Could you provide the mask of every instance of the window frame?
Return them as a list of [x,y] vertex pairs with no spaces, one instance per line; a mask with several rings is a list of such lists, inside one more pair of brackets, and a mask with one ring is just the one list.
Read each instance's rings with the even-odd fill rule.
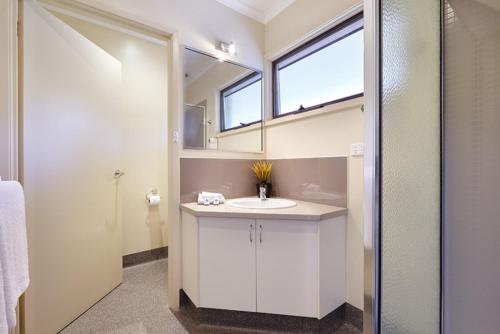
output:
[[[221,133],[233,130],[247,127],[251,125],[257,124],[262,122],[263,118],[262,107],[262,83],[263,77],[262,72],[255,71],[255,72],[249,74],[228,86],[220,90],[219,106],[220,128]],[[234,94],[259,81],[261,81],[261,93],[260,102],[261,108],[260,112],[261,116],[259,120],[249,123],[244,124],[229,128],[225,128],[225,107],[224,98]]]
[[[283,69],[332,45],[346,38],[359,31],[364,29],[363,11],[352,16],[317,36],[281,56],[272,62],[272,118],[274,119],[291,115],[294,115],[322,108],[326,106],[365,96],[364,92],[321,103],[313,106],[284,113],[280,113],[280,104],[279,85],[278,74],[279,70]],[[291,58],[313,46],[330,37],[334,34],[345,28],[358,22],[361,21],[361,26],[339,36],[333,40],[303,55],[287,64],[283,67],[279,68],[279,65],[289,58]]]

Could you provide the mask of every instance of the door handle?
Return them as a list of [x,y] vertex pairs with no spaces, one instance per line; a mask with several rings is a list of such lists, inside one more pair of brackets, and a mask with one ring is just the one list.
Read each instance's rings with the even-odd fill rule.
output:
[[259,242],[262,243],[263,239],[262,237],[263,229],[262,225],[259,225]]
[[113,174],[114,178],[117,179],[121,178],[121,175],[122,177],[125,173],[119,169],[116,169]]
[[249,235],[250,243],[253,243],[253,231],[254,227],[252,223],[250,226],[250,231]]

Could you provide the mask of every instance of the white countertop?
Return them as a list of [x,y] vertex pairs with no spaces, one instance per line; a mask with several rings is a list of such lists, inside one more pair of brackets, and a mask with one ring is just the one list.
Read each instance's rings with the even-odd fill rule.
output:
[[233,218],[268,219],[299,220],[318,221],[347,214],[347,208],[338,207],[302,201],[294,200],[297,204],[296,207],[279,209],[247,209],[234,207],[226,204],[204,206],[193,203],[186,203],[180,205],[181,210],[198,217],[210,217]]

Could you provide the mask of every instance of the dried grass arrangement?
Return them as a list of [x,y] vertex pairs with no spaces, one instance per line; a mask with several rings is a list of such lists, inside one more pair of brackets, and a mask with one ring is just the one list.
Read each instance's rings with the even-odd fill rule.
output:
[[257,178],[261,183],[268,183],[270,180],[271,175],[273,166],[270,162],[262,160],[257,160],[259,161],[255,161],[251,167],[251,169]]

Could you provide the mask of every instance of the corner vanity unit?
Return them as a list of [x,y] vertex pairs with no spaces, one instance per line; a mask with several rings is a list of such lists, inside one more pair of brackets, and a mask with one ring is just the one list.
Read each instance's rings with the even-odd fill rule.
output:
[[296,206],[281,209],[265,208],[242,208],[228,205],[206,206],[191,203],[181,205],[182,215],[182,287],[196,307],[310,317],[320,319],[345,303],[346,277],[345,269],[346,247],[346,219],[347,209],[295,200]]

